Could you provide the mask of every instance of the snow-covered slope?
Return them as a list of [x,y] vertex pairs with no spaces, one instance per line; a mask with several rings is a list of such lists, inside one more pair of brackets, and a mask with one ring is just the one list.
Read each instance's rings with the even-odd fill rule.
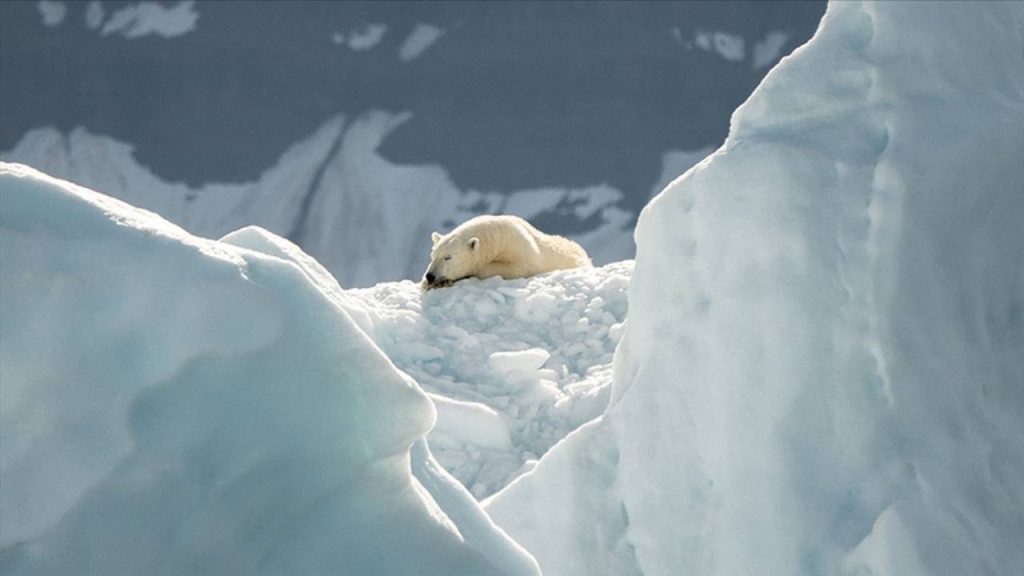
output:
[[537,574],[535,562],[487,519],[470,495],[434,461],[421,438],[434,423],[435,409],[420,388],[389,361],[357,325],[322,272],[288,242],[252,228],[218,242],[199,239],[152,214],[19,165],[0,166],[0,558],[4,574],[503,574]]
[[1024,568],[1024,176],[1024,3],[835,2],[830,7],[815,38],[777,66],[734,116],[726,146],[672,184],[643,211],[636,233],[638,254],[629,294],[630,320],[616,356],[611,405],[601,420],[579,430],[543,457],[536,469],[490,500],[487,510],[536,556],[547,576],[578,574],[704,574],[959,576],[967,574],[1020,575]]
[[[166,182],[136,161],[132,146],[79,128],[66,135],[51,127],[30,131],[3,159],[38,167],[47,173],[105,193],[159,214],[200,237],[218,238],[244,226],[256,225],[296,242],[326,268],[346,287],[368,287],[378,282],[420,278],[429,261],[430,233],[436,230],[444,232],[478,213],[508,213],[534,220],[560,213],[560,225],[588,224],[573,235],[600,264],[632,257],[632,214],[619,207],[624,193],[607,185],[504,191],[460,190],[440,165],[394,165],[376,151],[384,139],[410,117],[406,114],[372,112],[350,119],[338,115],[291,147],[258,180],[242,184],[208,184],[198,188]],[[690,152],[666,152],[661,173],[675,176],[702,159],[711,149]],[[430,208],[409,210],[409,206]]]

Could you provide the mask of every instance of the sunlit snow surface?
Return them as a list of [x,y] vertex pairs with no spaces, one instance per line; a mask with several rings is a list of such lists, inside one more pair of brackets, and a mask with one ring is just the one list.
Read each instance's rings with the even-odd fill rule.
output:
[[722,149],[677,180],[645,208],[636,230],[637,258],[629,295],[629,322],[616,354],[611,404],[601,421],[586,426],[550,451],[533,471],[487,502],[492,517],[535,555],[546,575],[697,575],[1018,576],[1024,572],[1024,47],[1024,3],[835,2],[829,8],[815,37],[775,67],[733,118],[731,134]]
[[473,498],[436,463],[420,439],[432,427],[436,412],[426,395],[379,351],[347,311],[334,281],[292,244],[256,229],[246,229],[220,242],[199,239],[152,214],[18,165],[0,164],[0,320],[0,558],[4,574],[536,574],[534,562],[483,516]]
[[439,416],[429,440],[437,458],[478,497],[485,497],[505,485],[567,433],[602,413],[610,393],[612,356],[625,322],[627,289],[632,260],[593,269],[567,270],[524,280],[472,279],[423,294],[414,282],[384,283],[370,289],[347,291],[374,319],[369,333],[393,362],[433,394]]

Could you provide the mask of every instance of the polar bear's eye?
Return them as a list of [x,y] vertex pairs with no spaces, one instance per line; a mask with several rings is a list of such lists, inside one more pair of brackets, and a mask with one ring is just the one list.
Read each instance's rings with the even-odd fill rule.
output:
[[452,255],[446,255],[448,256],[444,256],[443,260],[448,261],[449,261],[452,259]]

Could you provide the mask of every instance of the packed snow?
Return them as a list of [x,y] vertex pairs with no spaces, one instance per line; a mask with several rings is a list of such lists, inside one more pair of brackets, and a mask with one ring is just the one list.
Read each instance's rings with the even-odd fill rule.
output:
[[524,279],[467,279],[449,288],[422,292],[417,282],[382,283],[372,288],[346,290],[347,306],[368,318],[367,332],[396,365],[431,393],[438,411],[438,423],[428,438],[438,460],[480,499],[507,485],[573,429],[598,416],[606,407],[610,391],[612,354],[622,334],[627,308],[627,293],[632,261],[624,261],[593,269],[566,270]]
[[636,231],[637,257],[629,294],[629,321],[614,360],[612,399],[602,418],[579,429],[541,459],[535,469],[486,502],[490,515],[536,557],[546,575],[817,574],[918,576],[1019,575],[1024,571],[1024,184],[1024,4],[1012,3],[832,2],[815,37],[779,64],[733,117],[731,134],[722,149],[677,180],[645,208]]
[[395,368],[344,309],[320,267],[283,239],[252,228],[218,242],[196,238],[153,214],[18,165],[0,164],[0,286],[0,557],[4,574],[220,574],[539,574],[532,559],[488,520],[470,495],[435,462],[423,440],[436,418],[433,404],[413,380]]

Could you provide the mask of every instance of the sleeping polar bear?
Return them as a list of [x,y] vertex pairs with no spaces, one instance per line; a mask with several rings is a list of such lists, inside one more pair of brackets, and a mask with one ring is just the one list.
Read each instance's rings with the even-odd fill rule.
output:
[[421,284],[422,288],[429,289],[448,286],[459,280],[470,277],[484,278],[499,276],[506,279],[526,277],[555,270],[592,266],[591,261],[584,249],[576,243],[564,237],[542,233],[522,218],[506,215],[483,215],[468,220],[444,236],[436,232],[432,234],[433,245],[430,263]]

